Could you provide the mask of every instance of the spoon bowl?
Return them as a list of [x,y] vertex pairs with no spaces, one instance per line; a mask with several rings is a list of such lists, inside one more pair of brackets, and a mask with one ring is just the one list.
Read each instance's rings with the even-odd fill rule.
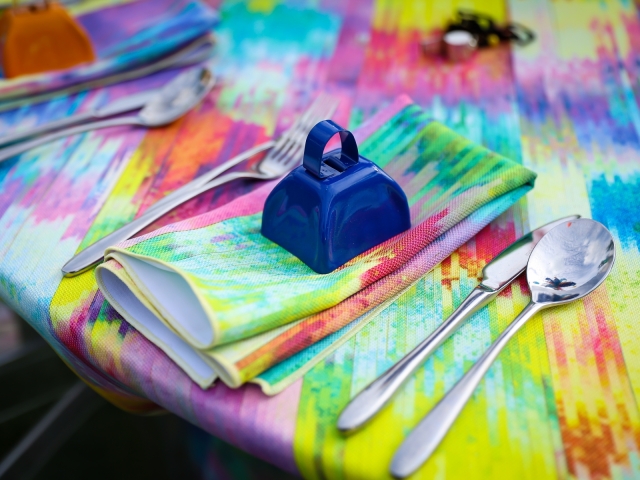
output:
[[540,304],[567,303],[590,293],[603,282],[611,270],[615,257],[613,238],[608,230],[600,223],[587,219],[581,219],[568,222],[553,229],[542,238],[530,256],[527,269],[527,277],[533,302]]
[[160,127],[171,123],[187,113],[201,101],[215,85],[215,77],[207,68],[203,67],[183,72],[163,87],[158,94],[152,96],[140,111],[135,115],[112,118],[88,123],[65,129],[24,142],[16,144],[0,150],[0,162],[37,147],[59,139],[93,130],[118,126],[133,125],[148,127]]
[[164,86],[137,114],[141,125],[152,127],[166,125],[176,120],[194,107],[208,94],[215,82],[215,78],[207,68],[189,70],[178,76]]
[[530,255],[527,267],[527,277],[531,292],[531,301],[482,356],[426,416],[404,441],[394,456],[390,468],[391,474],[397,478],[403,478],[414,472],[431,456],[451,427],[493,362],[508,342],[526,322],[542,309],[570,302],[582,298],[592,292],[606,279],[612,268],[615,258],[615,249],[612,235],[601,223],[588,219],[578,219],[562,223],[551,230],[540,240]]

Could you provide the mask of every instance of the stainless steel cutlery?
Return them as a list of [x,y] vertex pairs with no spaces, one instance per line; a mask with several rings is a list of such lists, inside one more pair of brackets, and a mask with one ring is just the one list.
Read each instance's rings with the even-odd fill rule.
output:
[[[262,180],[274,179],[283,175],[300,163],[307,134],[316,123],[333,115],[338,103],[336,99],[328,95],[321,94],[301,117],[277,140],[268,142],[251,149],[192,181],[168,195],[148,209],[144,214],[86,248],[77,254],[63,266],[62,270],[65,276],[74,276],[90,268],[102,259],[106,248],[129,238],[151,223],[182,203],[210,189],[239,178],[252,178]],[[229,173],[219,176],[223,172],[258,153],[270,149],[266,156],[250,170]]]
[[353,432],[373,418],[391,398],[400,387],[433,352],[448,338],[473,314],[492,300],[525,270],[530,253],[543,236],[556,226],[580,217],[575,215],[546,224],[525,235],[501,252],[483,268],[483,280],[438,328],[403,358],[351,400],[339,417],[337,425],[339,430],[345,433]]
[[531,294],[531,301],[482,356],[426,416],[403,442],[393,457],[390,469],[392,475],[397,478],[403,478],[411,474],[431,456],[451,427],[487,371],[509,341],[530,318],[543,309],[575,301],[589,294],[603,282],[611,271],[615,258],[615,247],[611,233],[601,224],[588,218],[562,222],[546,234],[538,243],[531,253],[527,268],[527,278]]
[[[116,126],[135,125],[146,127],[157,127],[169,124],[185,114],[201,102],[213,87],[215,83],[215,78],[207,68],[196,68],[183,73],[171,81],[150,97],[147,97],[142,109],[135,115],[107,119],[88,123],[65,129],[27,141],[16,144],[0,150],[0,161],[6,160],[31,149],[61,138],[93,130]],[[122,113],[124,107],[128,111],[133,110],[132,104],[140,103],[140,98],[136,97],[127,102],[125,98],[116,105],[118,113]],[[0,142],[4,140],[0,138]]]
[[117,99],[102,107],[83,112],[77,113],[70,116],[11,134],[0,136],[0,146],[8,145],[29,138],[76,125],[88,121],[102,119],[142,108],[155,96],[159,93],[156,89],[148,91],[141,92]]
[[390,472],[395,478],[403,478],[413,473],[431,456],[455,421],[483,377],[506,344],[527,321],[542,309],[580,299],[590,293],[602,283],[610,272],[615,258],[614,244],[610,232],[598,222],[573,215],[542,226],[519,239],[500,253],[484,267],[482,281],[440,326],[401,360],[352,399],[339,416],[337,426],[340,431],[346,434],[356,431],[375,416],[422,363],[474,313],[491,301],[526,269],[529,286],[532,293],[531,302],[505,330],[464,376],[425,417],[403,442],[393,457]]

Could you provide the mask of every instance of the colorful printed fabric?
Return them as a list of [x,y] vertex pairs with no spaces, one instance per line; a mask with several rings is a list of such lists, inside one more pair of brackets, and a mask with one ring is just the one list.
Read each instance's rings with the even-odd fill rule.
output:
[[[342,438],[334,427],[339,410],[362,388],[440,324],[478,282],[482,267],[503,248],[527,231],[565,215],[578,214],[603,222],[615,237],[617,258],[610,277],[598,290],[581,301],[543,312],[531,320],[503,351],[432,458],[414,475],[414,479],[453,478],[581,479],[640,478],[640,352],[636,317],[640,306],[640,205],[636,199],[640,188],[640,17],[636,3],[557,0],[470,0],[464,7],[491,14],[498,23],[514,20],[535,29],[538,39],[528,47],[504,46],[479,51],[469,62],[454,64],[419,54],[419,40],[444,24],[459,6],[456,2],[372,0],[326,1],[228,0],[221,3],[215,66],[222,82],[205,102],[181,120],[160,130],[112,129],[69,138],[0,163],[0,296],[50,343],[74,370],[112,402],[139,413],[165,408],[253,455],[306,478],[387,479],[390,459],[402,440],[525,305],[530,297],[523,277],[471,319],[422,366],[383,412],[365,430]],[[93,272],[63,280],[59,268],[76,252],[141,213],[164,194],[287,127],[320,90],[341,97],[335,122],[354,129],[405,92],[431,117],[465,137],[538,173],[534,189],[388,304],[382,304],[374,319],[354,320],[342,329],[362,329],[340,344],[341,329],[255,377],[275,385],[329,344],[331,352],[276,396],[265,396],[258,386],[199,388],[176,363],[119,315],[98,290]],[[48,121],[135,91],[159,86],[171,76],[159,74],[146,79],[0,114],[0,128],[4,132],[28,120]],[[147,232],[214,210],[259,187],[254,181],[239,181],[201,195],[151,226]]]
[[[261,235],[262,206],[277,181],[210,213],[168,227],[106,250],[107,262],[96,269],[97,283],[108,302],[131,324],[146,335],[181,366],[201,387],[208,387],[216,376],[235,388],[275,364],[332,333],[403,291],[435,265],[430,259],[442,259],[515,202],[530,189],[536,175],[516,163],[462,137],[441,124],[431,121],[426,113],[403,97],[379,112],[363,127],[366,137],[355,132],[363,156],[372,159],[398,182],[408,197],[413,228],[361,254],[328,275],[316,274],[298,258]],[[425,251],[434,241],[484,206],[483,213],[464,223],[469,230],[457,228],[451,239]],[[183,352],[185,343],[199,353]],[[445,245],[453,248],[439,251]]]
[[49,90],[64,88],[78,83],[97,79],[119,72],[127,71],[162,58],[198,37],[207,34],[215,24],[218,18],[215,12],[197,0],[139,0],[92,11],[76,18],[89,36],[97,58],[93,63],[72,68],[67,70],[0,80],[0,100],[31,95]]

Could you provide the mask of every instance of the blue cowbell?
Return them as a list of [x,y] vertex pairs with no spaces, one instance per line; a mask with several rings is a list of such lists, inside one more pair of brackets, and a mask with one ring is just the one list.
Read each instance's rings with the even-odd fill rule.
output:
[[[310,132],[306,141],[302,165],[290,172],[272,191],[265,202],[262,220],[262,235],[286,249],[318,273],[329,273],[363,252],[410,228],[410,218],[408,202],[405,194],[396,182],[372,162],[360,156],[354,135],[330,120],[326,120],[317,124]],[[329,141],[335,134],[339,134],[343,147],[324,154],[324,149]]]

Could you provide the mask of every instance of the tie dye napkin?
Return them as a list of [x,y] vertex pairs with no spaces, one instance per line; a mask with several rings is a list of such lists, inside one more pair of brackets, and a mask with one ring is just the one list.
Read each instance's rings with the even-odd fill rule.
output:
[[[326,275],[317,274],[293,255],[260,235],[262,207],[276,180],[210,213],[168,226],[106,250],[106,262],[96,269],[97,282],[105,297],[124,318],[172,358],[200,387],[208,387],[217,377],[233,388],[251,380],[260,384],[266,393],[276,393],[369,321],[389,303],[532,188],[536,174],[514,162],[464,138],[436,121],[431,121],[428,114],[402,96],[355,131],[361,154],[378,164],[401,185],[409,200],[413,228],[359,255],[340,268]],[[267,372],[285,359],[291,359],[284,370]]]
[[218,20],[218,15],[206,5],[196,0],[141,0],[116,5],[79,15],[77,19],[90,37],[97,59],[90,64],[82,65],[66,70],[19,77],[11,79],[0,79],[0,100],[4,100],[31,95],[51,90],[57,90],[83,82],[94,80],[110,75],[134,69],[166,57],[181,47],[209,33]]

